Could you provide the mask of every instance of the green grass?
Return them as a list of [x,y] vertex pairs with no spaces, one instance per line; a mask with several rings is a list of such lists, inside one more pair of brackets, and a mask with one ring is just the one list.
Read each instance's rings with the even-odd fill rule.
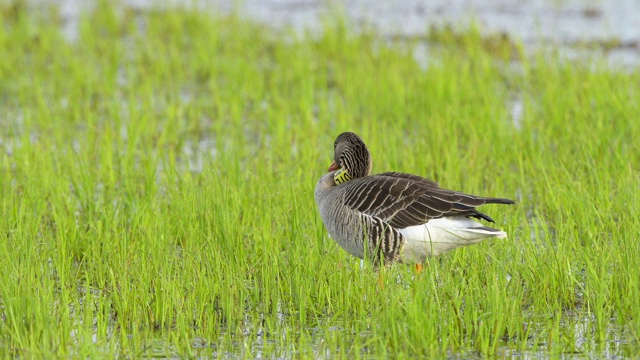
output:
[[[19,3],[0,9],[0,352],[4,357],[221,356],[310,357],[347,355],[351,357],[457,357],[523,354],[539,355],[636,356],[640,333],[640,171],[640,96],[638,71],[622,72],[594,62],[566,61],[552,53],[525,53],[515,41],[482,38],[476,28],[455,35],[448,31],[428,36],[435,44],[425,67],[413,58],[414,40],[391,44],[372,33],[355,34],[345,23],[328,21],[324,33],[303,35],[266,29],[235,16],[220,16],[186,10],[139,12],[105,3],[81,18],[77,40],[66,40],[55,8],[33,13]],[[511,237],[462,249],[425,263],[425,271],[417,277],[409,265],[383,269],[384,288],[377,285],[374,269],[347,254],[328,238],[313,201],[314,184],[331,163],[333,139],[346,129],[360,134],[372,150],[375,172],[394,170],[428,176],[446,187],[472,193],[515,198],[518,205],[483,207]],[[511,103],[522,102],[523,118],[512,122]]]

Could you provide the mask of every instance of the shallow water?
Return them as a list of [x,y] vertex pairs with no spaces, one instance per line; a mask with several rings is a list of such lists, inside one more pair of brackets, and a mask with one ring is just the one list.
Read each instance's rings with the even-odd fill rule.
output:
[[[234,348],[218,349],[217,341],[211,339],[197,338],[193,340],[193,349],[197,356],[231,359],[274,357],[273,350],[276,349],[277,357],[285,359],[300,357],[301,351],[294,346],[280,346],[283,342],[300,335],[300,329],[287,326],[286,316],[282,315],[283,332],[275,334],[261,328],[256,331],[248,320],[245,325],[248,330],[244,337],[239,336]],[[590,358],[615,359],[634,354],[636,345],[627,340],[629,336],[612,324],[606,328],[604,341],[598,342],[593,335],[596,321],[593,317],[566,312],[559,321],[565,325],[565,335],[574,338],[573,348],[560,353],[552,352],[556,356],[567,358]],[[304,330],[311,336],[310,343],[315,358],[341,358],[341,352],[334,352],[325,345],[325,337],[329,333],[336,332],[347,344],[358,337],[362,339],[373,338],[372,334],[365,332],[357,333],[343,326],[343,320],[328,318],[319,321],[329,328],[321,330],[321,326]],[[536,359],[547,358],[551,355],[545,343],[528,343],[525,349],[519,349],[523,345],[511,343],[508,339],[503,339],[495,354],[500,357],[523,359]],[[454,353],[449,353],[448,358],[453,359],[485,358],[482,355],[469,349]],[[158,353],[177,356],[178,352],[172,353],[170,344],[158,340],[156,347]],[[379,359],[380,355],[363,347],[357,356],[368,359]],[[544,319],[532,319],[528,326],[534,329],[545,327]],[[150,348],[146,355],[151,355],[154,350]],[[356,355],[347,350],[347,355]],[[220,343],[225,335],[221,334]],[[253,316],[246,316],[249,320]],[[251,336],[252,331],[256,336]]]
[[[333,9],[342,9],[353,24],[367,24],[385,35],[394,37],[424,34],[427,29],[447,24],[464,27],[472,21],[479,23],[483,31],[503,33],[520,40],[529,48],[535,48],[551,43],[560,46],[568,57],[583,57],[601,53],[613,66],[637,66],[640,58],[640,2],[632,0],[597,1],[593,0],[565,0],[559,1],[545,0],[519,1],[497,0],[468,1],[458,0],[415,0],[393,1],[361,0],[339,1],[315,0],[199,0],[197,5],[213,12],[228,12],[235,9],[242,15],[273,27],[280,28],[288,26],[298,30],[321,28],[323,18]],[[34,6],[44,3],[59,5],[65,21],[65,32],[70,39],[76,37],[79,14],[92,3],[79,0],[30,0]],[[189,0],[121,0],[125,4],[140,10],[156,7],[186,6],[194,2]]]

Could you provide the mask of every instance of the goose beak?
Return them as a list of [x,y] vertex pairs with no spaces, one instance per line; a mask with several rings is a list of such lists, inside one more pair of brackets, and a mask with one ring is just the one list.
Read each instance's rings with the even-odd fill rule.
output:
[[333,161],[330,166],[328,170],[328,172],[334,171],[339,169],[340,167],[335,163],[337,162]]

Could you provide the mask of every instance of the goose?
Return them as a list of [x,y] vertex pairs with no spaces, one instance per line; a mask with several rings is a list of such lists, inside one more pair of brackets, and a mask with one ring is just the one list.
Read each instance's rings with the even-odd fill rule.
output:
[[507,232],[482,225],[471,218],[494,222],[492,218],[475,208],[485,204],[516,204],[512,199],[475,196],[441,188],[437,183],[416,175],[397,172],[387,172],[371,175],[372,161],[370,153],[362,139],[353,132],[344,132],[337,137],[334,143],[334,157],[327,173],[320,178],[315,188],[314,197],[324,225],[335,242],[352,255],[362,259],[367,258],[389,265],[394,263],[421,264],[428,258],[440,255],[461,247],[478,243],[489,238],[503,239],[507,237]]

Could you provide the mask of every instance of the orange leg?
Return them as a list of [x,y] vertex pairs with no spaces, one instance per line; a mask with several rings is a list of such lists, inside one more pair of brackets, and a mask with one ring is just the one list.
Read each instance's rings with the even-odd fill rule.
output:
[[415,265],[416,271],[416,273],[419,274],[423,271],[423,267],[422,263],[418,263]]
[[376,281],[381,291],[382,290],[384,289],[384,281],[383,272],[379,271],[378,273],[378,277]]

